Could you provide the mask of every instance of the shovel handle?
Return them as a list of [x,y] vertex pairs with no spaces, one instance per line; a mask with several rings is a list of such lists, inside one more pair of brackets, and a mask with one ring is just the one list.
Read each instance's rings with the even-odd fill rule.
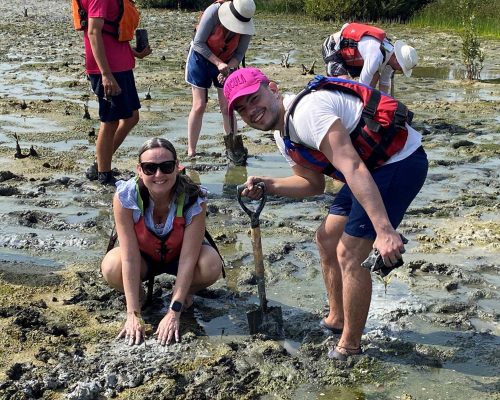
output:
[[246,187],[245,184],[237,186],[237,199],[241,207],[249,216],[251,220],[251,227],[254,228],[259,227],[260,223],[259,222],[259,217],[262,210],[266,202],[267,198],[265,191],[265,187],[264,183],[260,182],[255,185],[260,187],[262,191],[262,196],[260,200],[260,203],[256,209],[254,210],[249,209],[242,200],[241,196],[242,192]]

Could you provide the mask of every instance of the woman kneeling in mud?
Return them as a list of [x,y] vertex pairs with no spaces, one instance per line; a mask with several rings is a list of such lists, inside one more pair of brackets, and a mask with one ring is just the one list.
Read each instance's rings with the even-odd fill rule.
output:
[[204,241],[206,208],[206,192],[187,177],[179,173],[176,151],[170,142],[161,138],[152,138],[144,143],[139,151],[138,176],[129,180],[117,183],[117,190],[113,200],[113,208],[119,245],[107,253],[102,262],[101,267],[102,274],[109,285],[125,294],[127,313],[127,320],[117,338],[124,338],[129,345],[140,344],[145,336],[145,325],[140,315],[141,303],[145,296],[141,282],[162,273],[175,275],[176,279],[168,312],[161,321],[156,332],[160,345],[169,344],[172,340],[179,341],[180,314],[182,310],[190,307],[193,303],[193,294],[200,290],[209,286],[217,280],[222,270],[222,261],[216,250]]

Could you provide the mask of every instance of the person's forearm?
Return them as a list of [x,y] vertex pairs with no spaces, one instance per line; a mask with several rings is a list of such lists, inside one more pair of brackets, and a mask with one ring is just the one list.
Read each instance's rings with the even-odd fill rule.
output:
[[87,33],[88,35],[92,50],[93,54],[99,69],[102,75],[111,74],[111,72],[106,55],[101,31],[92,31]]
[[141,283],[140,280],[140,272],[136,271],[133,271],[134,267],[140,270],[140,260],[132,260],[128,261],[123,259],[122,264],[123,287],[126,301],[127,314],[136,312],[140,313],[141,308],[139,296]]
[[321,185],[317,185],[311,184],[311,182],[299,176],[294,175],[289,177],[281,178],[261,177],[262,181],[264,182],[267,194],[274,195],[297,198],[301,198],[315,195],[322,194],[324,189]]
[[172,301],[178,301],[184,303],[187,296],[188,296],[192,283],[194,272],[195,267],[195,263],[187,261],[183,263],[179,263],[178,272],[173,290],[172,297]]
[[380,84],[379,86],[379,90],[385,93],[390,93],[390,86],[388,85]]
[[225,64],[224,62],[212,53],[210,57],[208,58],[211,63],[214,64],[219,70],[219,65],[221,64]]
[[238,62],[238,65],[242,61],[248,49],[252,36],[250,35],[240,35],[238,46],[231,58],[235,58]]

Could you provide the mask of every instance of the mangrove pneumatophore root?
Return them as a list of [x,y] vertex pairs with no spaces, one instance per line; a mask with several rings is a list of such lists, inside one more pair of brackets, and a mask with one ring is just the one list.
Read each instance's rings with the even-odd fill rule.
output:
[[87,119],[90,120],[91,118],[89,113],[88,106],[87,104],[84,104],[84,112],[83,119]]
[[28,157],[30,156],[29,152],[28,154],[23,154],[20,146],[18,137],[16,133],[14,133],[13,136],[15,138],[16,142],[16,152],[14,155],[14,157],[19,159]]

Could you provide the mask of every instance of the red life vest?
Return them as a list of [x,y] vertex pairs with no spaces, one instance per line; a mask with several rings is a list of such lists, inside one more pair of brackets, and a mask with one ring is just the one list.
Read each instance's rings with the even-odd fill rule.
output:
[[[133,39],[135,31],[139,23],[140,18],[140,14],[135,5],[133,0],[118,0],[119,14],[115,21],[104,20],[104,26],[102,32],[116,37],[118,41],[129,41]],[[72,0],[72,6],[73,22],[75,30],[83,30],[88,28],[88,14],[81,4],[81,0]]]
[[303,91],[299,93],[290,106],[286,114],[283,138],[287,153],[297,164],[332,177],[339,180],[344,181],[343,177],[330,162],[322,152],[291,141],[289,133],[289,120],[296,106],[302,97],[315,90],[325,89],[344,92],[348,94],[354,95],[362,100],[364,106],[360,121],[355,129],[349,133],[353,146],[369,170],[372,170],[382,165],[391,157],[403,148],[407,139],[408,133],[405,123],[411,123],[413,114],[405,105],[392,97],[369,86],[353,81],[317,75],[306,87]]
[[[221,60],[226,63],[230,61],[232,57],[238,46],[240,38],[240,34],[235,33],[229,31],[220,24],[215,29],[211,34],[207,40],[207,44],[213,54],[217,56]],[[226,38],[231,37],[228,39]]]
[[[382,29],[369,25],[357,23],[350,23],[341,31],[340,49],[339,51],[346,65],[350,66],[359,67],[363,66],[363,59],[358,49],[358,42],[365,36],[372,36],[382,43],[386,37],[386,33]],[[380,48],[385,60],[386,51],[382,45]]]
[[[231,60],[232,57],[238,46],[240,38],[240,34],[228,31],[222,24],[219,24],[210,35],[207,40],[207,45],[214,55],[215,55],[221,60],[226,63]],[[217,0],[212,4],[223,4],[226,0]],[[198,24],[195,28],[195,33],[198,28]],[[200,16],[199,20],[201,20],[203,13]]]
[[173,222],[172,230],[168,233],[166,237],[161,238],[146,227],[144,219],[144,212],[140,195],[139,189],[137,188],[139,208],[140,206],[142,213],[140,218],[134,227],[138,242],[140,251],[150,257],[154,262],[161,263],[167,263],[172,261],[180,255],[183,240],[185,224],[185,219],[183,215],[183,211],[185,195],[184,193],[178,196],[176,203],[176,215]]

